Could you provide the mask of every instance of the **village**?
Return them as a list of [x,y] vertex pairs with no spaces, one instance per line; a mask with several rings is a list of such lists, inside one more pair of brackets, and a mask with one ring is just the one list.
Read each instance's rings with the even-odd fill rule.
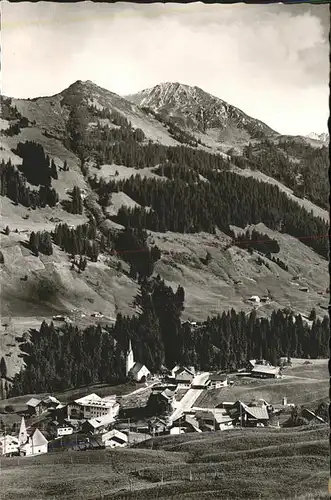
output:
[[[240,427],[280,427],[295,405],[288,402],[285,395],[277,404],[262,399],[244,402],[240,400],[230,401],[223,400],[214,407],[204,407],[199,401],[207,394],[213,391],[221,395],[225,388],[229,388],[245,379],[279,379],[284,376],[280,367],[272,366],[267,360],[248,360],[246,369],[241,369],[235,374],[228,374],[224,372],[196,372],[194,367],[176,366],[170,371],[162,375],[152,375],[147,367],[134,360],[133,350],[130,341],[126,359],[126,374],[128,378],[142,386],[132,392],[123,396],[110,395],[102,397],[94,393],[63,403],[50,394],[45,397],[30,397],[26,402],[26,409],[15,416],[21,418],[19,427],[9,432],[4,425],[0,437],[0,456],[6,457],[19,456],[32,456],[64,450],[83,450],[122,447],[128,447],[156,436],[231,430]],[[310,410],[305,409],[306,420],[324,423],[323,419]]]

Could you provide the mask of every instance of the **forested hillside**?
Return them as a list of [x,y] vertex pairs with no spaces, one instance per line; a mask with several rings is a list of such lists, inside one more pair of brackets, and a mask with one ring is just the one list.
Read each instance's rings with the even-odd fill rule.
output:
[[[259,170],[291,187],[298,195],[307,197],[323,208],[328,207],[327,160],[326,148],[316,149],[297,139],[284,139],[263,124],[249,117],[248,129],[240,120],[248,118],[234,109],[227,111],[229,120],[237,126],[245,145],[242,156],[230,150],[227,155],[207,144],[193,131],[181,126],[164,113],[143,109],[112,93],[89,82],[77,82],[56,96],[29,100],[2,98],[0,185],[4,218],[1,256],[2,314],[10,319],[33,314],[36,325],[47,310],[48,317],[60,311],[81,319],[82,330],[95,320],[89,319],[94,311],[102,309],[106,317],[115,318],[119,312],[135,314],[141,310],[131,297],[139,285],[150,282],[159,273],[169,290],[186,289],[184,316],[206,320],[207,316],[230,310],[249,312],[252,306],[246,300],[252,294],[264,295],[271,289],[275,302],[261,307],[257,314],[270,318],[273,308],[293,308],[295,314],[308,315],[314,306],[321,321],[326,300],[328,247],[328,223],[291,199],[277,186],[250,177],[246,178],[232,170],[236,167]],[[154,362],[152,354],[143,351],[139,355],[147,365],[171,364],[167,337],[164,332],[147,341],[158,354]],[[144,319],[152,325],[139,327],[139,339],[149,330],[163,331],[162,321],[146,311]],[[191,345],[198,353],[197,365],[203,366],[202,346],[197,347],[198,338],[191,338]],[[188,355],[179,342],[178,351],[186,362],[194,359],[193,350]],[[208,353],[218,366],[227,366],[229,362]],[[220,116],[205,116],[205,128]],[[212,346],[221,349],[214,338]],[[268,356],[275,354],[266,346]],[[138,328],[134,317],[134,332]],[[15,371],[22,361],[16,361]]]
[[185,301],[185,291],[180,285],[175,292],[158,277],[142,283],[136,300],[141,312],[139,316],[129,317],[118,315],[115,325],[106,327],[93,326],[81,331],[76,327],[69,325],[59,328],[43,322],[40,329],[31,332],[31,341],[22,346],[25,356],[26,368],[15,377],[12,389],[11,396],[29,393],[52,392],[99,382],[111,383],[122,382],[125,378],[125,355],[130,338],[136,360],[147,365],[154,372],[165,366],[170,369],[177,363],[192,365],[201,370],[227,369],[232,370],[244,367],[248,359],[267,359],[278,365],[281,356],[310,358],[328,357],[329,319],[326,315],[322,321],[315,318],[311,326],[304,322],[300,315],[295,315],[289,310],[279,310],[273,312],[270,319],[257,317],[254,311],[248,316],[243,312],[230,311],[208,319],[197,328],[191,328],[188,323],[182,324],[181,319]]

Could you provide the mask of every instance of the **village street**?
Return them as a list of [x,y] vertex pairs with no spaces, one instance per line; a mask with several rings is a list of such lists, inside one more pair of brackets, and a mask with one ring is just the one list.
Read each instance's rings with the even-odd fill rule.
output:
[[170,417],[170,421],[172,422],[174,421],[181,416],[184,412],[188,410],[193,406],[195,402],[202,393],[204,389],[188,389],[187,393],[184,396],[178,403],[178,406]]
[[[186,393],[181,400],[177,402],[175,411],[173,413],[170,417],[170,421],[173,422],[178,418],[186,411],[190,410],[192,406],[193,406],[195,402],[203,392],[204,389],[189,388]],[[192,382],[192,386],[201,387],[209,377],[209,373],[205,372],[197,375]]]

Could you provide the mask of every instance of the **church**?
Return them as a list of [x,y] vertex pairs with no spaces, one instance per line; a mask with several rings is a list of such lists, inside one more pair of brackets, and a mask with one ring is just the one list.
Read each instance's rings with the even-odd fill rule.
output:
[[131,340],[129,340],[129,347],[126,356],[126,376],[133,378],[137,382],[141,382],[148,378],[150,372],[146,366],[138,362],[135,362],[131,343]]

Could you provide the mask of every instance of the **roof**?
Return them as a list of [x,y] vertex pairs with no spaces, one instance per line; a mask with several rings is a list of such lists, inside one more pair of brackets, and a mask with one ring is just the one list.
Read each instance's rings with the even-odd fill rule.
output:
[[196,418],[207,420],[215,420],[218,424],[223,423],[231,421],[232,419],[225,410],[221,409],[212,409],[209,411],[197,411],[196,414]]
[[7,445],[11,445],[11,444],[19,446],[19,442],[18,438],[10,435],[5,435],[7,436],[1,436],[0,438],[0,442],[3,447],[4,447]]
[[114,399],[102,398],[93,392],[92,394],[86,396],[76,400],[73,402],[75,403],[82,406],[91,406],[98,407],[111,408],[116,402]]
[[177,365],[172,371],[175,377],[181,373],[186,372],[192,375],[193,377],[195,374],[195,372],[194,367],[190,367],[180,366]]
[[269,419],[269,415],[267,410],[266,407],[250,407],[241,402],[240,403],[242,407],[245,412],[258,420],[267,420]]
[[102,442],[115,438],[122,441],[122,442],[126,442],[128,441],[128,437],[125,433],[121,432],[116,429],[114,429],[107,432],[102,435]]
[[280,368],[278,367],[263,365],[256,364],[252,370],[252,374],[253,373],[274,374],[275,375],[279,373]]
[[189,370],[185,369],[182,369],[178,371],[175,376],[176,380],[193,380],[194,376]]
[[130,373],[133,375],[137,375],[140,371],[143,367],[144,368],[149,372],[148,368],[144,365],[142,363],[136,362],[132,368],[131,367]]
[[103,415],[103,416],[95,418],[90,419],[85,422],[87,422],[94,428],[98,428],[102,426],[107,425],[115,421],[114,417],[111,415]]
[[54,397],[52,396],[48,396],[42,400],[44,402],[42,403],[49,404],[49,403],[58,404],[56,405],[60,404],[60,401]]
[[198,423],[195,417],[194,417],[190,415],[185,415],[185,422],[192,426],[194,429],[198,428]]
[[31,398],[26,404],[27,406],[36,407],[41,403],[43,402],[39,399],[35,398]]
[[164,397],[169,400],[174,396],[174,391],[169,389],[166,389],[161,392],[160,391],[160,395]]
[[31,439],[33,447],[34,446],[41,446],[47,444],[48,442],[44,435],[40,432],[38,428],[36,428]]

